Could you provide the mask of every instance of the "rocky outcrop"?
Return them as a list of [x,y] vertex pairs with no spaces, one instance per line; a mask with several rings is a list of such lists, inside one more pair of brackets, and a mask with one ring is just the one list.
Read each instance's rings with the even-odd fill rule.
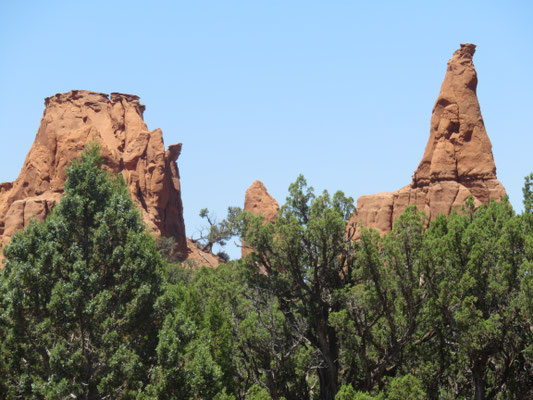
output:
[[198,242],[191,239],[187,237],[187,243],[188,249],[187,258],[183,264],[187,268],[196,269],[202,266],[206,266],[215,268],[227,261],[218,256],[209,252],[203,250],[202,246]]
[[148,228],[153,234],[174,237],[178,244],[178,251],[185,256],[188,252],[183,215],[179,172],[176,162],[181,152],[181,144],[173,145],[165,149],[161,129],[150,131],[143,120],[144,106],[139,103],[139,96],[117,93],[106,94],[75,90],[70,92],[56,95],[45,99],[45,110],[34,142],[27,156],[19,176],[15,182],[0,184],[0,246],[5,245],[13,234],[27,225],[31,219],[43,220],[60,198],[63,192],[66,170],[73,160],[78,157],[86,144],[92,141],[100,143],[106,167],[115,173],[122,174]]
[[357,214],[352,217],[351,225],[373,227],[383,234],[391,231],[393,223],[408,205],[415,205],[428,216],[430,221],[440,214],[448,214],[454,209],[459,209],[470,195],[473,195],[476,206],[493,200],[501,200],[505,193],[505,189],[497,179],[491,144],[486,132],[476,94],[477,76],[472,59],[476,46],[472,44],[462,44],[448,62],[446,75],[432,113],[429,139],[421,161],[413,176],[412,183],[392,193],[382,193],[360,197],[357,202]]
[[[270,195],[262,182],[256,179],[246,191],[245,198],[244,210],[250,212],[254,215],[263,215],[265,223],[274,222],[278,216],[279,206],[276,200]],[[245,243],[244,242],[241,251],[243,259],[250,251]]]

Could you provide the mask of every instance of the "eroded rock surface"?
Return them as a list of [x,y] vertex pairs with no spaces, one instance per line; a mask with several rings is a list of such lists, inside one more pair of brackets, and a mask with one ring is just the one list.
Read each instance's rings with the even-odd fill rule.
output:
[[58,201],[63,193],[66,170],[73,160],[78,157],[86,144],[92,141],[100,143],[106,167],[112,171],[123,175],[133,199],[141,211],[144,220],[152,234],[174,237],[178,244],[178,251],[186,256],[188,252],[183,215],[179,172],[176,162],[181,152],[181,144],[173,145],[165,149],[161,129],[150,131],[143,120],[144,105],[140,105],[138,96],[118,93],[106,94],[77,90],[48,97],[45,101],[45,109],[37,135],[16,181],[0,184],[0,247],[4,246],[13,234],[27,225],[32,217],[42,221]]
[[485,129],[476,92],[477,76],[472,59],[476,46],[472,44],[462,44],[448,62],[446,75],[432,113],[429,139],[422,160],[415,172],[411,184],[391,193],[382,193],[360,197],[357,202],[358,213],[352,217],[351,224],[376,228],[381,234],[390,232],[394,222],[407,206],[415,205],[432,220],[439,214],[448,214],[454,209],[459,209],[471,194],[477,206],[493,199],[499,201],[505,194],[505,189],[496,177],[496,170],[491,143]]
[[[273,222],[278,218],[279,205],[275,199],[269,194],[264,184],[260,181],[256,179],[246,191],[245,198],[244,210],[250,212],[255,215],[262,215],[265,219],[265,223]],[[243,242],[243,246],[241,251],[243,259],[250,251]]]

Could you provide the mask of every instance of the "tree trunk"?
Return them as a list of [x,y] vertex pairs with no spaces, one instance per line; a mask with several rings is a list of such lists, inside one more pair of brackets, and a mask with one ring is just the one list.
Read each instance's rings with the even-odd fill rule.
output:
[[338,352],[336,335],[334,329],[329,326],[325,320],[319,322],[317,332],[319,346],[326,365],[325,367],[318,370],[320,385],[320,400],[334,400],[336,394],[338,390]]
[[483,365],[485,364],[478,360],[476,360],[473,367],[472,372],[473,376],[474,392],[475,390],[474,397],[475,400],[486,400],[485,391],[486,391],[485,384],[483,376]]
[[334,400],[337,392],[337,388],[332,379],[331,374],[331,369],[326,367],[327,368],[322,368],[318,370],[319,379],[320,383],[320,393],[319,400]]

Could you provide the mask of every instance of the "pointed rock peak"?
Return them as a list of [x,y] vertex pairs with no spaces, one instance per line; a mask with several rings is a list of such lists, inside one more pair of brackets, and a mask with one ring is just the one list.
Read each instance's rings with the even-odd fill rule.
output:
[[492,146],[486,132],[478,100],[476,95],[477,75],[472,60],[476,45],[470,44],[461,44],[461,48],[457,50],[449,61],[447,71],[432,113],[430,129],[430,135],[423,158],[413,176],[413,187],[420,187],[426,186],[433,182],[452,180],[465,183],[477,180],[496,179],[496,169],[492,152]]
[[259,180],[255,180],[252,184],[247,190],[247,192],[250,191],[259,191],[263,192],[268,193],[266,188],[264,184]]
[[[266,223],[275,221],[278,217],[279,205],[275,199],[269,194],[264,184],[260,181],[256,179],[246,191],[245,198],[244,210],[250,212],[255,215],[263,215]],[[245,257],[249,250],[245,244],[242,249],[242,257]]]
[[277,217],[279,206],[277,202],[268,192],[264,184],[260,181],[256,179],[247,190],[245,196],[245,204],[244,209],[251,212],[255,215],[263,215],[267,222],[273,222]]
[[476,47],[472,44],[462,44],[448,62],[446,74],[432,112],[429,139],[422,160],[414,173],[412,183],[392,193],[382,193],[360,197],[357,202],[357,213],[352,217],[351,226],[363,226],[376,228],[380,233],[390,232],[394,222],[409,205],[414,205],[431,220],[440,214],[449,214],[453,210],[459,210],[469,196],[473,194],[476,205],[488,202],[492,199],[499,201],[505,194],[505,189],[496,178],[496,169],[490,140],[487,135],[476,94],[477,76],[472,60]]
[[476,45],[475,44],[467,43],[461,43],[459,49],[454,52],[454,56],[456,56],[468,58],[472,59],[476,49]]

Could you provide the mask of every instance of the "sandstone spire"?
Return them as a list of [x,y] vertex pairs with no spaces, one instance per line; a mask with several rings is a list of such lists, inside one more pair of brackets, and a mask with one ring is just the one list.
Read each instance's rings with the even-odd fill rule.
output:
[[[256,179],[246,191],[245,198],[244,210],[250,212],[255,215],[261,215],[265,217],[265,221],[266,223],[275,221],[278,216],[279,206],[276,200],[268,193],[266,188],[262,182]],[[243,246],[241,251],[242,253],[242,257],[245,257],[250,251]]]
[[45,101],[45,109],[38,132],[17,180],[11,183],[0,184],[0,246],[4,245],[16,231],[26,226],[31,218],[42,220],[59,200],[63,191],[67,168],[74,158],[78,157],[86,144],[92,140],[100,143],[106,167],[116,173],[122,174],[149,230],[156,235],[171,236],[175,238],[182,254],[187,255],[187,244],[184,225],[179,173],[176,161],[180,154],[182,144],[172,145],[165,150],[161,129],[150,131],[143,120],[144,106],[140,104],[138,96],[116,93],[106,94],[77,90],[49,97]]
[[382,233],[388,233],[392,228],[392,224],[408,205],[414,204],[432,220],[440,213],[449,214],[451,210],[460,208],[468,196],[472,194],[477,204],[491,200],[500,200],[505,194],[505,189],[497,179],[491,144],[486,132],[476,94],[477,76],[472,59],[476,48],[475,44],[462,44],[448,62],[446,75],[432,113],[430,128],[430,136],[422,160],[415,172],[411,184],[395,192],[359,197],[357,204],[358,214],[352,218],[351,222],[375,228]]

